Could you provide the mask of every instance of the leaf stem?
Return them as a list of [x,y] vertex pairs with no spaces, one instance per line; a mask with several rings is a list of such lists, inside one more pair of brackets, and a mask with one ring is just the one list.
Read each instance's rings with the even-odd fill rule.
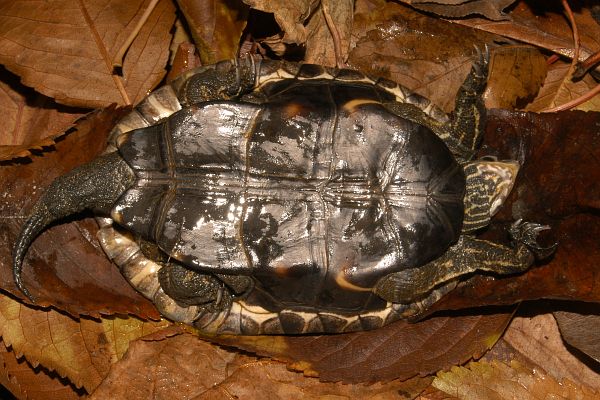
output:
[[[561,0],[561,1],[566,13],[573,32],[574,49],[574,53],[571,64],[564,78],[563,85],[565,81],[571,80],[574,73],[576,69],[579,58],[580,50],[580,40],[577,25],[572,11],[568,3],[568,0]],[[585,95],[561,105],[550,108],[542,111],[543,112],[553,112],[566,110],[572,108],[575,101],[579,101],[583,97],[590,93],[589,92]],[[587,100],[585,100],[575,105],[580,104]]]
[[139,32],[148,19],[150,15],[156,6],[159,0],[151,0],[143,14],[135,27],[121,47],[118,52],[115,56],[113,60],[113,69],[122,67],[124,56],[139,33]]
[[341,41],[339,32],[334,22],[329,13],[328,8],[324,2],[321,2],[322,11],[327,25],[333,40],[334,51],[336,60],[336,67],[341,68],[346,67],[343,57],[341,49]]
[[120,77],[112,73],[112,66],[110,61],[110,57],[106,48],[97,30],[96,30],[94,22],[89,14],[85,5],[82,0],[79,0],[80,9],[85,20],[90,30],[98,48],[105,62],[109,72],[114,82],[116,87],[120,94],[123,100],[125,105],[131,105],[131,102],[126,91],[122,81]]

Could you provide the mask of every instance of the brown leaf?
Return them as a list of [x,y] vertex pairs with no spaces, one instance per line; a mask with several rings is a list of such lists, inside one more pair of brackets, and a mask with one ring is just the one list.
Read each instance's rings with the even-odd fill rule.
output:
[[[25,283],[37,300],[38,305],[53,305],[76,316],[83,314],[96,316],[113,313],[134,314],[144,318],[157,318],[158,314],[153,305],[132,289],[122,276],[116,266],[109,261],[96,240],[97,223],[89,218],[74,223],[57,225],[45,231],[33,243],[24,262],[23,275]],[[111,108],[94,114],[79,122],[75,131],[56,144],[56,150],[39,154],[31,162],[0,165],[0,287],[20,298],[25,297],[17,290],[12,277],[12,248],[27,213],[44,190],[56,177],[93,158],[105,148],[106,136],[115,122],[126,110],[115,111]]]
[[509,109],[520,108],[535,98],[546,76],[547,66],[545,57],[536,49],[532,47],[516,46],[502,46],[494,50],[491,56],[487,89],[484,96],[486,108],[502,108]]
[[236,354],[209,344],[191,335],[179,335],[160,341],[137,341],[133,342],[123,360],[113,365],[107,377],[90,398],[95,399],[123,398],[136,399],[176,399],[191,398],[202,393],[214,385],[224,380],[228,375],[227,366],[234,361]]
[[[585,76],[580,80],[573,82],[569,72],[570,64],[562,62],[555,62],[549,69],[545,80],[537,98],[526,109],[529,111],[537,112],[566,103],[581,96],[594,88],[597,84],[595,80],[589,74]],[[600,111],[600,96],[594,96],[593,98],[575,108],[582,111]]]
[[469,316],[438,317],[412,324],[403,320],[373,331],[323,336],[306,336],[218,337],[214,339],[219,343],[234,346],[261,355],[265,355],[293,363],[292,367],[310,375],[317,375],[323,381],[363,382],[386,381],[396,379],[407,379],[416,375],[426,375],[481,355],[496,342],[511,318],[511,313]]
[[194,398],[194,400],[202,400],[226,398],[258,398],[266,400],[291,399],[319,399],[332,397],[336,399],[350,399],[397,400],[400,392],[404,398],[413,398],[432,382],[432,378],[414,378],[404,382],[397,380],[385,383],[378,383],[371,385],[349,385],[338,383],[324,383],[312,378],[303,377],[296,373],[287,370],[284,364],[278,362],[265,360],[259,360],[246,363],[234,371],[230,377],[202,394]]
[[92,0],[55,0],[47,2],[33,3],[23,0],[0,3],[0,62],[8,69],[21,77],[23,83],[63,104],[82,107],[103,107],[113,103],[124,104],[137,103],[163,78],[171,36],[169,32],[175,17],[173,4],[168,0],[160,1],[130,47],[124,63],[122,77],[112,74],[113,59],[138,22],[149,0],[134,0],[125,2]]
[[470,363],[465,367],[454,367],[448,372],[438,373],[438,377],[433,381],[433,386],[460,399],[493,399],[497,400],[512,399],[533,400],[550,398],[555,399],[596,399],[599,393],[585,386],[580,387],[568,381],[559,382],[540,371],[530,370],[515,362],[508,364],[497,362],[488,363],[480,361]]
[[238,49],[242,33],[245,27],[249,9],[241,0],[226,1],[220,0],[199,1],[193,0],[178,0],[179,7],[184,15],[197,47],[198,47],[201,60],[204,65],[211,64],[224,59],[232,59],[237,57]]
[[349,54],[349,64],[354,68],[373,75],[389,78],[426,97],[446,112],[453,110],[456,93],[470,69],[475,56],[474,44],[483,49],[485,43],[490,43],[497,37],[470,29],[463,29],[444,21],[426,16],[401,5],[381,0],[359,0],[356,7],[355,22],[352,35],[356,44]]
[[[338,0],[322,0],[321,3],[326,6],[327,11],[332,19],[333,26],[329,27],[325,20],[323,6],[313,14],[306,27],[308,35],[306,45],[306,50],[304,62],[330,66],[336,66],[338,61],[345,61],[348,57],[352,27],[354,2],[347,0],[342,1]],[[340,43],[340,55],[343,60],[336,60],[333,35],[339,35]],[[336,32],[332,32],[334,28]]]
[[84,110],[58,105],[51,99],[36,92],[20,83],[18,77],[0,67],[1,80],[0,85],[0,107],[3,111],[3,123],[0,133],[0,161],[20,157],[29,156],[29,149],[40,149],[53,145],[56,138],[61,136],[73,123],[77,118],[83,115]]
[[65,379],[60,378],[55,372],[50,372],[40,366],[33,368],[27,361],[22,358],[18,360],[13,352],[7,350],[4,345],[0,345],[0,383],[16,397],[20,399],[43,400],[50,398],[54,400],[75,400],[80,398],[85,393],[82,389],[77,389]]
[[121,358],[128,347],[130,341],[146,334],[163,328],[169,322],[145,322],[132,318],[111,318],[98,321],[89,319],[76,320],[51,309],[40,309],[26,306],[3,294],[0,298],[0,335],[5,344],[11,347],[17,356],[23,355],[34,366],[40,364],[50,370],[56,370],[62,377],[66,377],[78,387],[84,387],[89,393],[97,386],[107,374],[111,364]]
[[[415,395],[421,391],[431,382],[431,378],[416,378],[406,382],[395,381],[383,384],[376,384],[367,386],[324,383],[287,370],[284,364],[275,361],[263,360],[230,352],[205,342],[194,336],[187,334],[150,342],[139,340],[132,344],[128,353],[122,360],[114,364],[107,378],[93,394],[92,399],[118,398],[141,399],[183,399],[258,398],[262,399],[301,398],[322,398],[328,396],[351,399],[358,398],[383,400],[398,398],[398,392]],[[173,387],[177,387],[178,391],[173,391]]]
[[[453,20],[452,22],[517,40],[523,43],[530,44],[570,58],[574,56],[572,31],[560,2],[530,2],[520,1],[509,14],[511,20],[495,22],[477,18],[462,20]],[[600,48],[600,27],[594,19],[589,7],[579,7],[573,10],[581,41],[580,56],[581,62]]]
[[474,0],[470,1],[464,0],[400,0],[411,5],[416,8],[424,11],[434,13],[446,17],[456,18],[463,17],[474,14],[482,15],[491,20],[500,20],[508,18],[502,11],[516,0]]
[[584,353],[598,362],[600,362],[600,337],[597,332],[600,332],[600,317],[596,310],[591,310],[593,307],[578,304],[577,308],[579,312],[559,311],[554,312],[553,314],[558,324],[562,337],[566,343]]
[[499,279],[483,276],[477,276],[455,290],[434,306],[432,310],[463,308],[469,305],[498,304],[513,304],[522,300],[548,298],[600,302],[600,293],[596,289],[600,284],[600,219],[597,212],[600,207],[600,137],[597,133],[597,127],[600,123],[600,113],[574,111],[549,114],[517,113],[493,109],[489,114],[485,141],[486,145],[482,153],[497,156],[501,159],[518,159],[524,162],[512,192],[507,202],[495,218],[495,222],[484,236],[499,241],[507,241],[506,225],[519,218],[544,223],[549,223],[552,229],[545,238],[548,242],[558,240],[558,249],[552,259],[522,275]]
[[283,43],[287,43],[302,44],[306,43],[308,37],[308,33],[304,23],[319,5],[320,0],[298,0],[283,2],[275,2],[267,0],[243,0],[244,3],[255,9],[268,13],[273,13],[276,21],[284,33],[282,40]]
[[178,46],[172,61],[172,66],[167,76],[166,81],[169,83],[185,72],[195,68],[201,66],[202,64],[199,58],[196,54],[196,47],[192,43],[184,42]]
[[[568,380],[591,388],[600,392],[600,382],[598,373],[583,363],[566,349],[562,341],[556,322],[551,314],[544,314],[531,317],[517,317],[511,323],[504,336],[504,340],[524,356],[535,364],[540,366],[544,371],[559,381]],[[593,333],[597,335],[597,331]]]

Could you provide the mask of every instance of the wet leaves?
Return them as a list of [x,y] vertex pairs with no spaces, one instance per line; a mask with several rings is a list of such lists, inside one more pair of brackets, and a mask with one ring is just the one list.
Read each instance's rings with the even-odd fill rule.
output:
[[[532,3],[518,2],[508,9],[510,19],[495,22],[478,18],[443,20],[401,4],[379,0],[266,2],[261,0],[196,2],[160,0],[127,52],[121,74],[112,70],[113,58],[149,4],[149,0],[128,2],[85,0],[70,2],[55,0],[47,3],[16,1],[0,4],[0,61],[12,74],[0,69],[0,104],[6,118],[0,135],[0,201],[0,333],[2,337],[0,382],[19,398],[75,398],[95,390],[94,397],[163,398],[314,398],[326,396],[379,399],[417,396],[426,386],[429,398],[451,397],[506,398],[513,396],[570,397],[595,395],[597,375],[564,349],[551,314],[515,319],[497,345],[513,309],[471,308],[545,298],[587,301],[593,311],[576,316],[577,306],[557,315],[565,339],[593,357],[597,355],[595,319],[600,279],[600,219],[598,113],[566,112],[545,115],[504,111],[491,111],[482,154],[523,161],[516,188],[485,237],[506,242],[505,226],[519,216],[552,225],[544,240],[560,242],[557,255],[524,275],[502,279],[486,276],[473,277],[435,306],[444,313],[416,323],[399,322],[377,331],[341,335],[298,337],[210,338],[230,347],[220,348],[165,322],[142,322],[125,314],[153,320],[160,317],[152,305],[128,286],[116,267],[108,261],[95,240],[96,222],[88,217],[51,227],[37,239],[26,260],[23,279],[38,301],[33,308],[15,287],[11,275],[11,246],[29,208],[54,178],[102,152],[107,133],[123,111],[111,108],[93,113],[73,124],[93,107],[137,102],[161,80],[167,67],[173,74],[197,64],[198,54],[204,63],[246,54],[279,55],[327,65],[348,65],[373,75],[394,79],[428,98],[448,112],[453,109],[455,93],[469,70],[475,51],[472,46],[492,46],[491,75],[486,98],[487,107],[541,109],[573,99],[598,84],[589,74],[574,84],[568,76],[569,62],[552,56],[548,51],[572,58],[572,33],[560,9],[552,5],[536,8]],[[443,16],[457,17],[475,13],[498,19],[512,0],[441,1],[411,1],[412,5]],[[580,26],[583,59],[600,47],[598,26],[586,4],[575,9],[575,18]],[[179,44],[193,36],[199,54],[182,49],[179,60],[167,66],[167,50],[173,31]],[[494,345],[486,360],[438,374],[433,389],[431,374],[481,356]],[[496,46],[509,38],[537,46]],[[597,97],[579,109],[599,111]],[[239,353],[235,348],[241,348],[269,359]],[[174,28],[175,9],[184,19]],[[375,382],[368,385],[320,381]],[[469,312],[444,311],[469,308]]]

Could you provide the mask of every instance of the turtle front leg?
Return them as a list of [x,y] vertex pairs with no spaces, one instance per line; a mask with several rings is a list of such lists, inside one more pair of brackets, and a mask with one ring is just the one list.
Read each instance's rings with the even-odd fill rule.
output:
[[388,275],[379,281],[374,290],[376,294],[388,301],[405,304],[421,300],[435,288],[449,282],[455,278],[478,271],[485,271],[503,275],[523,272],[531,266],[536,258],[541,259],[551,255],[557,246],[544,247],[537,243],[537,236],[540,231],[549,228],[540,224],[518,221],[508,230],[515,245],[513,248],[482,240],[466,235],[462,235],[457,243],[449,248],[443,256],[423,266],[414,268]]
[[458,157],[466,161],[470,160],[474,155],[479,146],[482,137],[486,112],[485,106],[483,100],[483,94],[487,84],[489,57],[489,51],[486,45],[484,54],[477,48],[477,59],[473,64],[470,72],[457,93],[450,131],[450,137],[443,138],[451,149],[459,149]]

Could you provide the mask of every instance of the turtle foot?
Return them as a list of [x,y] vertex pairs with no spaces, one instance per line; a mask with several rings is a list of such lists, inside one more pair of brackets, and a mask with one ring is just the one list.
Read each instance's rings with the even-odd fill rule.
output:
[[510,226],[509,233],[512,240],[517,243],[522,244],[530,250],[537,259],[545,259],[554,253],[558,245],[556,242],[549,246],[543,246],[538,243],[537,239],[539,232],[551,229],[549,226],[531,222],[526,222],[521,219],[519,219]]

